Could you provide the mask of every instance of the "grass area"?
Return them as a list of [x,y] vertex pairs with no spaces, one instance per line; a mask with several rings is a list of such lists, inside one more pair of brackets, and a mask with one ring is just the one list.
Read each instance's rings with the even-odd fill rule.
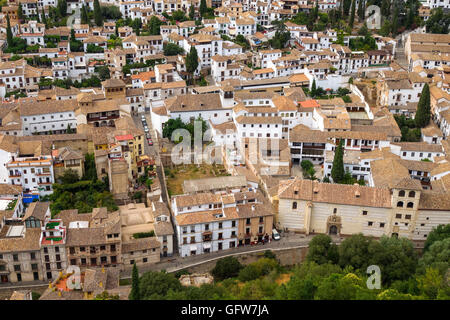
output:
[[165,168],[165,173],[167,181],[167,186],[169,195],[174,195],[183,194],[182,184],[185,180],[198,179],[212,177],[225,176],[229,175],[223,165],[201,165],[199,166],[191,164],[193,165],[181,165],[177,166],[172,169]]
[[131,281],[131,277],[130,279],[120,279],[119,281],[119,285],[122,286],[131,285],[132,279]]
[[62,239],[62,237],[50,237],[46,238],[46,240],[61,241]]

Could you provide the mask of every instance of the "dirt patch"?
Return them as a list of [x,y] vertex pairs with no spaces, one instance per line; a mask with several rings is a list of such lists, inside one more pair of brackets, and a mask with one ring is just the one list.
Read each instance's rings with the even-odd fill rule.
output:
[[279,285],[286,283],[290,280],[291,276],[291,273],[287,273],[283,274],[279,274],[281,275],[276,279],[276,283]]
[[170,169],[166,169],[167,188],[170,195],[174,195],[183,194],[183,190],[182,185],[185,180],[206,178],[213,177],[225,176],[229,175],[223,165],[180,165]]

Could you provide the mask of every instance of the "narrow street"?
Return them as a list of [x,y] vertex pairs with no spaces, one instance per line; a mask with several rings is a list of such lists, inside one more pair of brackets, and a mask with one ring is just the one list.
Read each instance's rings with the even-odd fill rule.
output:
[[[210,261],[228,256],[235,256],[252,252],[270,250],[280,250],[308,246],[309,243],[314,236],[315,235],[308,235],[292,233],[281,233],[281,239],[278,241],[273,240],[268,244],[248,245],[222,251],[217,251],[205,254],[183,257],[176,255],[166,258],[162,258],[160,262],[156,264],[150,265],[146,268],[140,267],[140,273],[144,273],[148,271],[159,271],[164,270],[168,272],[174,272]],[[121,273],[121,279],[131,278],[131,269],[125,270]],[[336,236],[331,236],[334,243],[339,244],[343,239]]]

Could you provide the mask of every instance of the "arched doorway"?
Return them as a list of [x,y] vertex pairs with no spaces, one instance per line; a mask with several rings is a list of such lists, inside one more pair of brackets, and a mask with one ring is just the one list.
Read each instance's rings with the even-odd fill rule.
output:
[[331,225],[329,228],[329,235],[337,235],[338,231],[338,229],[336,225]]

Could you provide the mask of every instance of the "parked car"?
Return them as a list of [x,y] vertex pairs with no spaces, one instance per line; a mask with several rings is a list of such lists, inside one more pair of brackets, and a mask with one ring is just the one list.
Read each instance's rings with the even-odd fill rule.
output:
[[146,137],[147,139],[151,139],[151,137],[150,133],[146,133]]
[[144,132],[148,133],[149,131],[149,129],[146,125],[144,128]]
[[145,115],[141,115],[141,119],[142,121],[146,121]]
[[153,144],[152,140],[150,139],[147,140],[149,145],[152,146]]
[[280,234],[279,233],[276,229],[273,229],[272,232],[272,239],[276,240],[280,240],[281,238]]

